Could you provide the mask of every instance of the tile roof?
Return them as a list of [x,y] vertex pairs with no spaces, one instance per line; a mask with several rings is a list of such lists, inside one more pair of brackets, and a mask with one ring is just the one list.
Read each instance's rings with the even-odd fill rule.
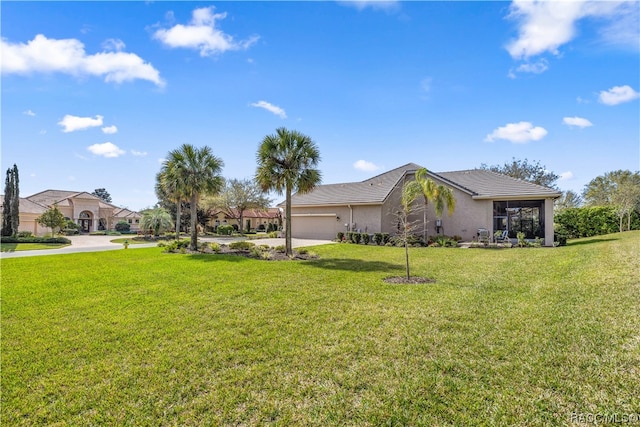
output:
[[[360,182],[319,185],[311,192],[304,194],[295,193],[292,197],[292,205],[296,206],[313,205],[335,205],[358,204],[376,204],[383,203],[394,188],[408,172],[416,171],[422,167],[414,163],[410,163]],[[280,205],[284,205],[283,201]]]
[[530,197],[561,197],[560,191],[491,171],[480,169],[468,170],[446,172],[438,172],[437,175],[442,177],[467,189],[472,192],[474,198],[484,198],[491,199],[495,198]]
[[72,197],[77,197],[102,200],[98,198],[98,197],[85,192],[57,190],[46,190],[27,197],[26,198],[33,202],[44,205],[50,206],[56,203],[60,206],[68,206],[69,204],[68,199]]
[[[304,194],[293,194],[292,199],[292,206],[304,206],[362,204],[382,204],[394,188],[401,184],[403,177],[423,167],[414,163],[410,163],[361,182],[319,185],[311,192]],[[542,197],[558,197],[562,195],[559,191],[490,171],[477,169],[459,171],[434,173],[429,171],[430,176],[467,193],[474,198],[519,198]],[[283,200],[278,206],[285,205]]]

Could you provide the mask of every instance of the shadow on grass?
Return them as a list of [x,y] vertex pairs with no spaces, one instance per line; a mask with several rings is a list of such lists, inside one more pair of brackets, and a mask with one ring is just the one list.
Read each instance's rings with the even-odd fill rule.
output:
[[187,259],[190,260],[197,261],[212,262],[216,261],[218,262],[222,261],[233,262],[242,262],[252,260],[257,260],[254,258],[249,258],[245,256],[241,255],[233,254],[219,254],[209,253],[197,254],[188,254]]
[[387,272],[404,271],[404,267],[400,265],[381,261],[368,261],[357,259],[318,259],[316,260],[312,260],[302,261],[304,265],[314,267],[332,270],[356,271],[371,272]]
[[15,252],[17,247],[17,244],[15,243],[2,243],[1,246],[1,252]]
[[569,241],[567,242],[567,246],[574,246],[591,244],[603,242],[614,241],[619,240],[619,238],[599,238],[595,237],[595,238],[584,239],[580,239],[573,241]]

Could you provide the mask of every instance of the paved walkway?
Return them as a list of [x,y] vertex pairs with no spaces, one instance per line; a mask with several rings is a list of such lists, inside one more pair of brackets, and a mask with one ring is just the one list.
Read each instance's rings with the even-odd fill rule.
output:
[[[62,254],[84,252],[94,252],[123,249],[123,244],[119,243],[112,243],[111,240],[122,238],[127,236],[103,236],[81,235],[79,236],[66,236],[73,242],[70,246],[54,249],[48,249],[27,251],[5,252],[0,253],[0,259],[6,259],[8,258]],[[300,247],[313,246],[333,243],[332,241],[326,240],[296,239],[292,238],[292,246],[295,248]],[[265,244],[273,247],[285,244],[285,238],[267,238],[263,239],[251,240],[258,245]],[[199,237],[198,241],[215,242],[222,244],[227,244],[234,241],[245,240],[240,238]],[[144,244],[130,244],[129,249],[156,247],[158,243],[146,243]]]

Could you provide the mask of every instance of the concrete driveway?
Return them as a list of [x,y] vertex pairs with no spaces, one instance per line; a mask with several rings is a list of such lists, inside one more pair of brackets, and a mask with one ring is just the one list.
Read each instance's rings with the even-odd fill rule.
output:
[[[123,245],[119,243],[111,243],[111,240],[122,238],[127,236],[105,236],[80,235],[76,236],[66,236],[73,244],[62,248],[27,251],[7,252],[0,253],[0,259],[5,259],[18,257],[37,256],[84,252],[95,252],[113,250],[124,249]],[[299,239],[293,238],[292,243],[293,248],[335,243],[328,240]],[[251,240],[258,245],[265,244],[273,247],[285,244],[285,238],[267,238],[263,239]],[[215,242],[222,244],[227,244],[234,241],[245,240],[240,238],[199,237],[198,241]],[[129,249],[145,248],[157,246],[157,243],[146,243],[144,244],[133,244],[129,245]]]

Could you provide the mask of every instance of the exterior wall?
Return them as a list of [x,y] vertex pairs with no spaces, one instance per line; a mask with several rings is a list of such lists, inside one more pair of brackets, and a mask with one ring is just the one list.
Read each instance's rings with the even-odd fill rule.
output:
[[[493,214],[493,203],[489,200],[475,200],[468,194],[451,186],[456,200],[456,208],[450,217],[446,209],[441,216],[441,227],[438,233],[450,236],[459,235],[465,241],[471,241],[477,238],[478,228],[487,228],[492,234]],[[392,191],[382,208],[382,216],[383,220],[382,231],[393,235],[397,233],[397,217],[396,213],[399,209],[401,197],[401,188],[399,187]],[[416,200],[410,220],[417,221],[415,234],[422,235],[424,226],[424,198],[420,195]],[[433,203],[428,203],[426,212],[427,224],[427,236],[437,235],[436,223],[437,219]]]
[[554,245],[554,199],[547,198],[549,199],[545,199],[545,214],[545,231],[544,246],[550,247]]

